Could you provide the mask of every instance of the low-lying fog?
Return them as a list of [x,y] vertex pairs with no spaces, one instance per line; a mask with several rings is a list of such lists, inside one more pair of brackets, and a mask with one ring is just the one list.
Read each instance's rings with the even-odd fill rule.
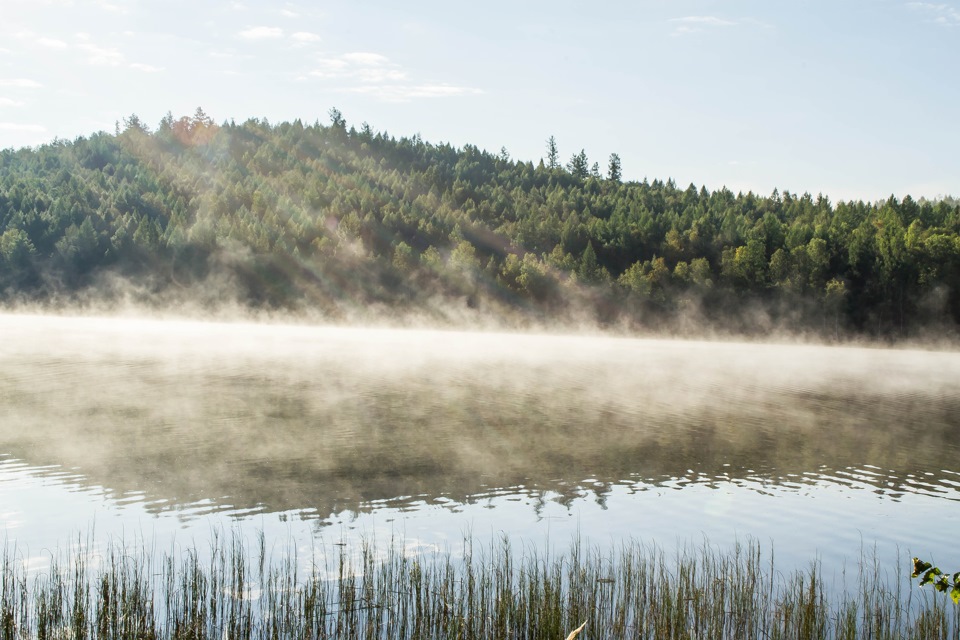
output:
[[[136,492],[153,511],[198,502],[266,512],[308,512],[321,517],[440,498],[462,503],[497,490],[543,491],[569,509],[586,486],[600,497],[616,485],[675,486],[678,480],[721,490],[816,492],[822,485],[855,484],[875,499],[900,500],[915,494],[957,500],[960,429],[960,353],[915,350],[444,331],[329,328],[325,327],[0,315],[0,454],[35,468],[69,469],[82,485],[102,487],[107,500]],[[603,516],[612,520],[630,515],[629,501]]]

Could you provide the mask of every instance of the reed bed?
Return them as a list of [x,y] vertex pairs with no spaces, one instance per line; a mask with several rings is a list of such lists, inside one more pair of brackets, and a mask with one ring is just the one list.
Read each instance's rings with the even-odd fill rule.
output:
[[889,579],[874,560],[863,559],[855,576],[840,575],[840,586],[825,578],[817,562],[802,571],[778,573],[771,557],[752,542],[721,551],[706,544],[669,554],[633,540],[610,552],[577,542],[561,553],[526,548],[516,551],[506,539],[482,547],[466,540],[463,552],[408,555],[400,543],[329,547],[326,555],[315,549],[309,558],[269,551],[262,535],[252,543],[239,535],[214,534],[208,549],[175,549],[161,554],[146,547],[109,544],[99,550],[57,553],[46,568],[37,571],[17,549],[6,545],[0,571],[0,639],[169,639],[249,638],[426,639],[430,638],[563,640],[584,624],[577,638],[735,639],[824,638],[958,638],[957,607],[944,595],[912,586],[899,570]]

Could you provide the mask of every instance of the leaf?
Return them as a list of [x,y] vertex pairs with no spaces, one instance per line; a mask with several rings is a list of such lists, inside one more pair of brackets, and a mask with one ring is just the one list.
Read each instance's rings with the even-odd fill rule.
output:
[[585,621],[581,626],[577,628],[573,631],[567,636],[566,640],[574,640],[586,626],[587,622]]
[[960,603],[960,585],[955,584],[951,590],[950,594],[952,601],[956,604]]
[[936,567],[932,567],[924,573],[920,582],[921,586],[928,584],[935,583],[937,579],[942,573],[940,569]]
[[912,577],[917,578],[918,577],[929,569],[932,568],[932,564],[927,562],[923,561],[916,557],[913,557],[913,563],[914,567]]

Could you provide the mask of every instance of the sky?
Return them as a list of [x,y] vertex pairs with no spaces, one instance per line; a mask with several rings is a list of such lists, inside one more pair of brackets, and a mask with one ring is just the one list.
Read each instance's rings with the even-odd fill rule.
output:
[[624,179],[674,179],[678,185],[768,194],[774,190],[827,195],[833,200],[960,196],[960,2],[911,2],[898,0],[641,0],[588,3],[563,0],[407,1],[376,0],[277,2],[251,0],[0,0],[0,148],[32,146],[109,130],[133,113],[154,129],[165,114],[192,115],[199,106],[218,122],[248,120],[328,122],[330,108],[339,108],[350,126],[365,123],[397,137],[419,134],[428,142],[475,146],[533,163],[546,156],[546,140],[554,135],[563,161],[581,150],[605,172],[611,152],[621,156]]

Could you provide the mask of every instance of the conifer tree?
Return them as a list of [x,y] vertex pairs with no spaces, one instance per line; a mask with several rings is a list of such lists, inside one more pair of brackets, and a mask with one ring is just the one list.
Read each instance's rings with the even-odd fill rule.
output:
[[585,150],[581,149],[579,153],[573,155],[567,166],[567,168],[574,177],[584,181],[589,176],[589,165],[587,156]]
[[622,176],[621,167],[621,159],[617,153],[611,153],[609,160],[608,171],[608,180],[615,182],[620,182]]
[[559,168],[559,155],[555,138],[551,135],[547,141],[547,167],[552,170]]

